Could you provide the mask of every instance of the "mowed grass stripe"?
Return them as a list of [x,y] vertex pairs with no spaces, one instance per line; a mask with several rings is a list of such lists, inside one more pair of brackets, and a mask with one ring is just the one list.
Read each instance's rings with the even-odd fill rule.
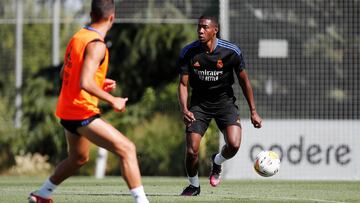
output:
[[[173,202],[177,203],[184,202],[263,202],[271,203],[280,202],[304,202],[335,203],[360,202],[360,181],[275,181],[265,178],[261,180],[224,180],[219,187],[214,188],[209,185],[207,178],[201,178],[201,195],[197,197],[182,197],[178,195],[188,183],[186,177],[143,177],[143,183],[146,191],[151,202]],[[101,180],[98,180],[92,177],[72,177],[59,186],[53,197],[56,203],[65,203],[72,202],[76,203],[105,202],[133,202],[125,183],[121,177],[107,177]],[[26,201],[28,193],[38,188],[46,177],[12,177],[0,176],[0,203],[21,203]]]

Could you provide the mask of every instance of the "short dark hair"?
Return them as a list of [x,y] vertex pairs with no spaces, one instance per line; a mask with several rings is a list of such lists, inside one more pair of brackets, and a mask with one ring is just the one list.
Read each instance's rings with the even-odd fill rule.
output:
[[92,0],[91,7],[91,14],[92,20],[93,22],[97,22],[107,18],[115,12],[115,5],[114,0]]
[[218,27],[219,27],[219,25],[217,17],[216,17],[212,15],[203,15],[199,17],[199,20],[204,19],[211,20],[212,24],[213,22],[215,26]]

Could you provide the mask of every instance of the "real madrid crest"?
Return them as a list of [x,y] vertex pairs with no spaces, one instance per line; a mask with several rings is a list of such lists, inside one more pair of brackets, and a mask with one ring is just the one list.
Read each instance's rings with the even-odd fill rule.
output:
[[217,62],[216,66],[219,70],[220,69],[223,67],[223,63],[221,59],[218,59]]

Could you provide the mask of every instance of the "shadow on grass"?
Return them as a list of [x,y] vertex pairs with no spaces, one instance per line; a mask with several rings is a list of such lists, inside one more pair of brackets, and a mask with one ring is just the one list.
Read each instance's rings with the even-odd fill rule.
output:
[[[55,195],[64,196],[69,196],[73,195],[78,196],[111,196],[131,196],[131,194],[129,193],[59,193]],[[181,197],[180,195],[176,194],[155,194],[147,193],[146,195],[151,197]]]

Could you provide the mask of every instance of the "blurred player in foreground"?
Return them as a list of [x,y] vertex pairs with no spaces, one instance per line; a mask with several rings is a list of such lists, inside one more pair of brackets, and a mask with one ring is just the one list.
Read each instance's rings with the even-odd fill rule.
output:
[[68,146],[68,157],[58,164],[54,172],[44,183],[40,189],[30,194],[29,201],[36,203],[50,203],[54,201],[51,198],[52,193],[58,185],[72,175],[83,165],[89,161],[89,147],[91,142],[112,152],[121,159],[121,167],[122,173],[135,203],[148,203],[141,181],[141,177],[136,154],[136,149],[134,144],[120,132],[107,122],[100,117],[100,109],[97,107],[99,99],[105,101],[111,105],[116,112],[124,112],[127,100],[127,98],[115,97],[108,93],[116,87],[116,82],[110,79],[105,78],[107,74],[109,54],[104,41],[106,34],[112,26],[115,16],[115,5],[113,0],[93,0],[91,7],[91,21],[90,25],[83,28],[74,35],[68,45],[66,50],[64,64],[60,74],[62,81],[62,87],[57,106],[56,115],[61,119],[61,123],[65,130]]
[[[210,184],[214,187],[220,183],[220,175],[222,168],[222,163],[236,155],[241,143],[241,128],[238,108],[235,103],[236,100],[232,86],[234,82],[234,78],[233,73],[235,72],[244,95],[248,103],[252,122],[255,128],[260,128],[262,120],[256,111],[252,88],[245,69],[245,64],[241,50],[235,45],[229,42],[216,37],[219,29],[217,19],[212,16],[200,16],[197,29],[198,40],[184,47],[180,55],[180,78],[178,92],[180,106],[186,128],[186,158],[185,165],[190,185],[184,189],[181,195],[186,196],[195,196],[200,194],[200,185],[198,176],[199,156],[199,148],[202,137],[207,129],[212,118],[214,118],[225,139],[226,144],[222,148],[221,152],[212,155],[212,168],[210,176]],[[188,82],[192,90],[189,108],[188,106]]]

